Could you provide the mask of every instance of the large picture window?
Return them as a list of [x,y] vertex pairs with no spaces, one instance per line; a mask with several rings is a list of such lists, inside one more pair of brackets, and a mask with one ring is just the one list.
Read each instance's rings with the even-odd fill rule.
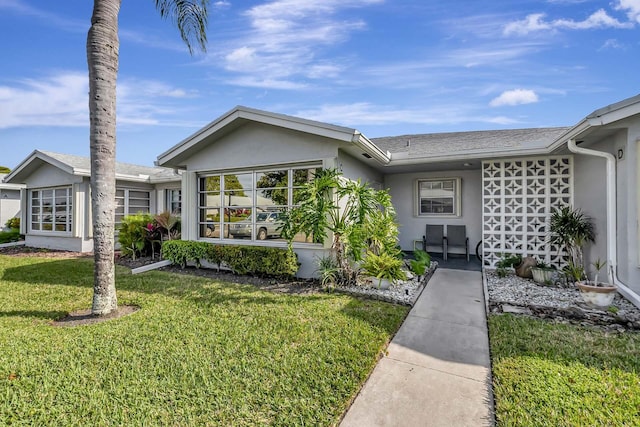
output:
[[447,178],[445,179],[426,179],[417,181],[417,212],[419,216],[460,216],[460,178]]
[[47,189],[31,190],[30,209],[30,228],[32,231],[53,232],[63,232],[67,233],[71,232],[72,216],[72,190],[69,186],[62,188],[53,188]]
[[199,180],[199,236],[203,238],[257,240],[262,241],[267,240],[284,241],[280,234],[281,218],[282,213],[299,203],[299,188],[314,177],[318,167],[296,167],[254,171],[247,171],[209,175],[200,175]]

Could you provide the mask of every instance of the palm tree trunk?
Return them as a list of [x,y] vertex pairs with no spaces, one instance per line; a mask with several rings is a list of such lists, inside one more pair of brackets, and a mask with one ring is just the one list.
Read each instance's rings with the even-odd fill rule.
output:
[[114,248],[115,194],[116,105],[116,83],[118,68],[119,42],[118,33],[118,16],[121,0],[94,0],[93,13],[87,39],[87,57],[89,72],[90,149],[91,161],[91,198],[95,264],[94,271],[94,290],[92,315],[105,315],[117,309],[117,302],[115,284]]

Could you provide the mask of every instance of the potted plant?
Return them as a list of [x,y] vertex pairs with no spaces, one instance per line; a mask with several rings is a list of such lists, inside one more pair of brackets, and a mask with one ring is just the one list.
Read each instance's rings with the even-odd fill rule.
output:
[[507,277],[509,267],[514,269],[522,263],[522,256],[518,254],[501,253],[500,258],[496,264],[496,274],[500,277]]
[[402,268],[404,261],[388,253],[384,252],[379,255],[369,251],[366,256],[361,266],[364,271],[369,275],[378,278],[378,289],[388,289],[396,280],[406,280],[406,275]]
[[535,267],[532,267],[531,271],[533,280],[537,283],[546,284],[551,284],[553,281],[553,276],[556,271],[554,267],[547,264],[544,261],[538,260]]
[[583,281],[577,281],[576,285],[580,291],[582,297],[586,303],[600,308],[610,306],[613,301],[617,287],[608,283],[599,282],[598,279],[600,270],[606,266],[606,261],[597,260],[591,264],[596,270],[594,274],[594,280],[590,281],[587,279]]

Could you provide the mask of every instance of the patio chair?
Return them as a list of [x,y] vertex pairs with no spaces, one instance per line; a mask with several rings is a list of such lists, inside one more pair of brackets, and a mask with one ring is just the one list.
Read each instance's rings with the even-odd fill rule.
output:
[[426,224],[426,233],[423,237],[423,250],[427,252],[427,247],[432,246],[438,246],[442,252],[446,257],[445,249],[444,225],[436,225]]
[[450,247],[463,247],[465,248],[467,263],[470,259],[469,254],[469,240],[466,234],[466,225],[447,225],[447,234],[444,240],[445,246],[444,259],[446,262],[448,253]]

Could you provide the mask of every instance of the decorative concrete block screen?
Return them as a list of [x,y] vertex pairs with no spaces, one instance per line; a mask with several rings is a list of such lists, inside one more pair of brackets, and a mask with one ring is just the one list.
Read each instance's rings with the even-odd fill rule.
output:
[[563,254],[559,254],[557,246],[548,244],[548,223],[550,215],[556,208],[573,204],[573,167],[572,156],[554,156],[553,157],[525,158],[500,161],[484,161],[482,166],[483,176],[483,258],[485,265],[494,266],[502,253],[521,254],[525,256],[533,256],[546,262],[557,265],[563,265]]

